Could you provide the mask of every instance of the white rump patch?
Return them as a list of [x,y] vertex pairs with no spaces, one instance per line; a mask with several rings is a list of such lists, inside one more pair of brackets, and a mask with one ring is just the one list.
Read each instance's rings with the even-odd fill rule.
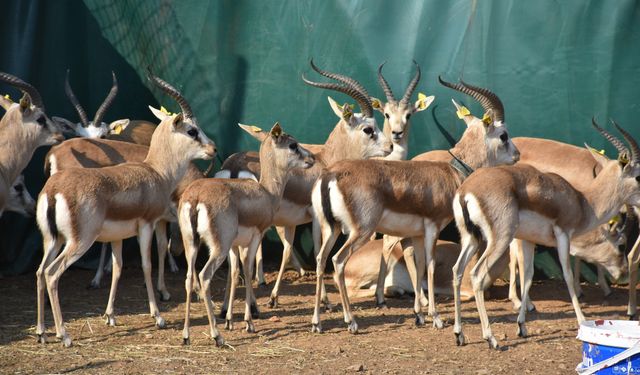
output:
[[51,176],[58,172],[57,160],[54,154],[51,154],[49,157],[49,162],[50,176]]
[[46,194],[41,194],[38,199],[36,210],[36,217],[38,225],[42,233],[49,233],[47,218],[48,199]]
[[[68,239],[72,233],[72,219],[68,204],[65,199],[61,193],[54,194],[55,204],[55,218],[56,224],[58,231],[62,234]],[[45,209],[45,221],[46,219],[46,207]]]
[[[248,171],[247,171],[242,170],[238,172],[238,178],[251,179],[257,182],[258,182],[258,180],[254,174]],[[215,173],[214,178],[218,178],[229,179],[231,178],[231,171],[229,170],[221,170]]]
[[337,186],[337,181],[334,179],[328,183],[330,202],[331,210],[335,218],[342,223],[343,233],[348,234],[349,230],[347,229],[353,227],[353,221],[349,210],[345,203],[344,196]]

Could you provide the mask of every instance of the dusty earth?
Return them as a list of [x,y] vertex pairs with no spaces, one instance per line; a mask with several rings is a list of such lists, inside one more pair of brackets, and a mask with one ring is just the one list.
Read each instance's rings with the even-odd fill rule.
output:
[[[577,325],[564,283],[556,280],[534,283],[531,293],[538,310],[528,316],[529,337],[524,339],[516,337],[516,316],[506,298],[507,286],[503,283],[493,287],[488,307],[494,333],[502,346],[502,351],[491,351],[481,337],[478,317],[473,302],[464,302],[463,309],[467,346],[456,347],[452,330],[453,300],[439,297],[440,311],[448,323],[442,331],[428,326],[415,328],[408,298],[388,300],[389,310],[376,310],[370,299],[352,301],[360,330],[356,336],[348,333],[338,306],[336,311],[322,314],[324,334],[310,334],[310,324],[315,277],[311,275],[300,278],[288,271],[278,309],[269,309],[266,304],[275,273],[267,273],[268,286],[257,289],[262,318],[255,320],[256,334],[246,334],[242,320],[244,290],[238,292],[241,298],[235,305],[235,330],[228,332],[219,327],[229,345],[218,349],[208,336],[208,325],[204,304],[198,301],[192,305],[192,345],[182,346],[181,332],[184,316],[184,270],[168,276],[167,284],[172,295],[171,301],[159,303],[167,324],[167,329],[156,329],[149,315],[142,275],[138,268],[126,268],[122,275],[116,309],[118,316],[118,327],[107,327],[101,317],[107,302],[108,289],[86,290],[93,272],[71,268],[63,277],[61,283],[61,303],[68,330],[75,342],[71,348],[64,348],[55,337],[50,309],[46,310],[49,344],[37,344],[34,331],[36,317],[35,278],[33,274],[0,279],[0,373],[333,373],[364,372],[369,373],[496,374],[500,373],[571,374],[581,358],[581,343],[576,339]],[[602,292],[595,286],[585,286],[584,311],[588,319],[602,318],[625,319],[626,289],[616,288],[603,306]],[[221,301],[224,269],[216,277],[214,301]],[[328,297],[336,304],[339,299],[336,290],[331,284]]]

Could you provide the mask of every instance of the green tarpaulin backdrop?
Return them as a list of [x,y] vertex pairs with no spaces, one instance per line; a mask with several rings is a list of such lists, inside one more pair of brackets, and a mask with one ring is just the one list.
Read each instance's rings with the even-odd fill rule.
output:
[[[155,73],[180,88],[191,103],[202,127],[217,143],[224,157],[239,150],[258,148],[255,141],[241,133],[235,124],[241,122],[266,127],[279,120],[287,131],[307,143],[321,143],[337,120],[327,104],[327,94],[342,102],[348,100],[344,95],[308,87],[299,79],[303,72],[320,81],[307,64],[312,56],[320,67],[352,76],[365,85],[372,96],[385,97],[376,82],[376,68],[386,60],[385,76],[396,93],[401,93],[413,75],[413,58],[422,66],[422,78],[417,90],[437,97],[431,109],[414,116],[410,154],[449,146],[444,132],[458,138],[464,126],[455,116],[450,100],[453,96],[470,105],[473,112],[482,114],[478,106],[465,97],[437,85],[438,74],[451,81],[463,76],[466,82],[490,88],[500,96],[505,106],[506,120],[513,136],[547,137],[580,145],[584,142],[612,151],[588,125],[595,114],[602,124],[611,117],[638,137],[640,69],[640,4],[633,0],[583,1],[452,0],[406,1],[363,0],[359,1],[247,1],[237,0],[125,1],[120,0],[40,1],[6,2],[0,17],[0,70],[15,74],[39,87],[50,114],[77,119],[62,90],[66,69],[71,68],[71,81],[78,97],[88,111],[93,113],[110,88],[110,71],[115,71],[120,81],[120,94],[105,118],[110,121],[118,118],[153,119],[145,106],[159,102],[172,110],[178,107],[141,78],[149,65]],[[39,261],[40,239],[34,221],[7,214],[2,219],[0,246],[0,273],[5,274],[28,271]],[[31,192],[35,195],[43,183],[41,150],[31,163],[26,177]],[[15,96],[16,92],[0,86]]]

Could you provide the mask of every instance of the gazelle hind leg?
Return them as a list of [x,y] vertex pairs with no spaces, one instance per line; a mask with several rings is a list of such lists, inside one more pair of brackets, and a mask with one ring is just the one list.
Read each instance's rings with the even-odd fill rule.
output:
[[322,227],[322,244],[316,257],[316,275],[317,279],[316,284],[316,290],[315,301],[311,332],[321,333],[322,329],[320,321],[320,308],[322,296],[324,289],[324,282],[323,280],[328,256],[336,241],[338,236],[337,228],[333,228],[328,225]]
[[387,269],[390,255],[395,245],[401,238],[384,235],[383,240],[383,244],[380,263],[380,267],[378,276],[376,284],[375,297],[376,308],[387,308],[384,295],[384,291],[385,281],[387,273]]
[[232,248],[228,255],[229,271],[227,277],[227,289],[225,292],[225,301],[226,305],[223,305],[220,316],[225,319],[225,329],[229,330],[233,330],[233,306],[235,298],[235,294],[237,289],[238,279],[240,267],[239,260],[239,253],[244,250],[237,247],[232,247]]
[[256,234],[252,239],[248,247],[240,254],[243,265],[243,268],[246,282],[245,283],[245,313],[244,318],[246,325],[246,331],[250,333],[254,333],[255,329],[252,318],[255,302],[255,298],[253,294],[252,281],[251,276],[254,264],[256,253],[262,238],[261,234]]
[[414,312],[416,326],[421,326],[425,324],[424,317],[422,313],[422,302],[421,302],[423,295],[421,292],[422,288],[422,281],[424,277],[425,267],[425,256],[426,252],[423,237],[414,237],[411,239],[412,245],[410,246],[403,246],[403,254],[406,264],[410,259],[415,261],[415,270],[409,272],[412,278],[412,282],[415,293],[413,310]]
[[90,289],[96,289],[100,288],[101,280],[104,274],[105,265],[107,249],[107,243],[102,243],[101,248],[99,262],[95,275],[88,287]]
[[[531,284],[533,275],[533,268],[529,270],[530,272],[528,276],[523,272],[527,266],[533,267],[533,258],[530,260],[530,264],[525,261],[525,256],[524,251],[530,248],[532,252],[535,251],[535,246],[529,242],[517,239],[513,239],[511,243],[512,244],[515,242],[517,245],[517,251],[516,256],[518,264],[518,269],[521,270],[519,275],[520,279],[520,283],[521,295],[524,301],[526,301],[526,306],[528,313],[536,310],[535,306],[532,302],[528,292],[526,298],[523,295],[524,287],[527,277],[529,278],[529,284]],[[534,253],[531,253],[532,258]]]
[[45,310],[45,291],[47,288],[45,277],[45,269],[56,259],[63,241],[56,238],[51,238],[51,236],[45,235],[44,244],[44,254],[40,265],[36,273],[37,285],[37,316],[36,333],[39,342],[46,343]]
[[230,248],[232,239],[214,239],[207,236],[203,236],[210,250],[209,258],[199,275],[202,296],[200,297],[204,300],[210,327],[210,333],[211,337],[215,342],[217,346],[223,345],[224,340],[216,328],[216,323],[213,303],[211,300],[211,287],[212,277],[226,258]]
[[564,278],[567,285],[573,306],[578,322],[581,323],[585,320],[585,318],[581,310],[580,304],[574,289],[574,283],[572,271],[569,263],[569,256],[570,236],[560,228],[554,226],[554,232],[556,240],[558,255],[562,268]]
[[165,260],[168,248],[167,227],[168,223],[164,221],[160,221],[156,224],[155,231],[156,243],[157,245],[158,261],[157,289],[159,293],[161,301],[170,301],[171,296],[166,287],[165,282]]
[[113,266],[112,271],[112,279],[108,303],[104,316],[106,320],[106,324],[111,326],[115,326],[116,324],[114,309],[114,305],[116,296],[117,288],[122,269],[122,240],[118,241],[111,242],[112,254],[112,262]]
[[255,279],[258,285],[258,286],[265,285],[266,285],[265,277],[264,277],[263,254],[262,246],[260,243],[255,257],[256,258],[255,265]]
[[574,289],[576,293],[577,298],[582,298],[583,294],[583,292],[580,284],[581,266],[581,260],[578,256],[573,258],[574,262],[573,265],[574,285]]
[[[424,247],[426,256],[427,268],[428,294],[428,314],[432,317],[434,328],[441,329],[444,327],[443,323],[439,316],[436,309],[434,276],[435,272],[435,248],[437,237],[439,233],[438,227],[433,223],[425,221],[425,228]],[[421,288],[418,288],[415,295],[419,297],[420,293],[419,292]]]
[[[533,265],[535,246],[533,243],[526,241],[521,241],[520,256],[522,259],[522,266],[520,267],[521,277],[521,294],[523,301],[529,301],[529,291],[532,283],[534,263]],[[528,310],[527,304],[523,303],[520,307],[517,322],[518,326],[517,333],[518,337],[527,337],[527,332],[525,324],[526,314]]]
[[154,318],[156,326],[159,328],[165,328],[165,321],[161,316],[157,304],[152,280],[151,269],[151,242],[153,234],[153,226],[149,223],[140,223],[138,231],[138,239],[140,247],[140,251],[142,260],[142,265],[148,297],[150,311],[150,315]]
[[461,316],[461,302],[460,291],[462,279],[466,268],[471,259],[479,249],[479,242],[468,233],[464,232],[461,235],[461,251],[457,260],[452,269],[453,277],[454,298],[455,314],[455,320],[453,329],[456,339],[456,344],[459,346],[465,344],[465,337],[462,329]]
[[519,310],[521,305],[521,301],[517,293],[517,283],[516,279],[518,271],[518,266],[519,246],[521,246],[517,239],[514,239],[510,245],[509,276],[509,292],[508,296],[509,300],[513,303],[513,310]]

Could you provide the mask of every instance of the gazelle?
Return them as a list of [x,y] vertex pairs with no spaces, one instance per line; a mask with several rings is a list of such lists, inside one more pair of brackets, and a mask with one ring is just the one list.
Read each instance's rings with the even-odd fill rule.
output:
[[[53,117],[54,121],[70,132],[80,137],[90,139],[108,139],[135,143],[148,146],[156,125],[145,121],[131,121],[127,119],[120,119],[108,124],[102,121],[104,115],[115,99],[118,91],[118,85],[115,73],[112,72],[112,86],[107,96],[96,112],[93,120],[89,121],[86,112],[77,98],[69,82],[70,71],[68,69],[65,81],[65,93],[79,116],[80,122],[74,123],[64,118]],[[102,167],[114,165],[127,161],[142,162],[148,153],[148,147],[134,147],[117,143],[101,142],[87,143],[77,140],[71,140],[52,148],[45,158],[45,174],[48,176],[64,169],[80,167]],[[156,227],[157,236],[165,236],[164,238],[157,237],[159,270],[158,277],[158,289],[161,294],[160,299],[165,301],[171,297],[164,285],[164,265],[165,255],[168,255],[171,270],[178,270],[172,255],[166,251],[166,223],[161,221]],[[96,274],[90,284],[89,288],[99,288],[105,267],[105,260],[107,252],[107,244],[103,242]],[[152,108],[152,112],[160,119],[166,115],[160,113],[156,114],[157,110]],[[95,158],[93,152],[102,147]],[[111,258],[108,263],[106,268],[111,269]]]
[[[137,235],[139,241],[150,310],[158,327],[164,327],[165,323],[158,310],[151,281],[150,246],[154,225],[166,212],[166,205],[178,182],[186,172],[190,161],[197,158],[212,159],[216,151],[213,142],[201,131],[188,103],[177,90],[164,81],[150,74],[149,79],[181,105],[182,113],[165,117],[154,132],[146,159],[142,163],[129,162],[105,168],[73,168],[56,173],[48,179],[38,199],[37,210],[37,223],[43,235],[44,247],[44,256],[37,273],[37,292],[38,308],[36,333],[42,343],[46,342],[44,319],[44,302],[45,280],[56,326],[56,335],[66,347],[71,345],[71,339],[65,329],[58,297],[58,281],[65,270],[86,252],[94,241],[112,242],[114,266],[112,274],[112,287],[106,312],[107,319],[112,318],[115,290],[120,274],[122,262],[121,252],[122,239]],[[64,249],[59,254],[60,246],[65,243]]]
[[[429,312],[436,327],[442,327],[442,322],[435,310],[433,280],[434,265],[433,250],[439,231],[450,221],[453,214],[451,204],[455,191],[465,177],[464,169],[515,163],[519,157],[518,151],[510,140],[504,122],[504,112],[502,104],[496,95],[487,90],[462,83],[452,84],[439,79],[443,85],[467,94],[478,100],[487,112],[486,121],[470,121],[461,139],[451,151],[459,164],[455,166],[442,162],[368,160],[338,162],[327,169],[315,185],[312,194],[314,212],[322,227],[322,246],[317,258],[317,276],[316,301],[312,323],[312,332],[321,332],[320,318],[320,289],[328,254],[336,240],[339,225],[348,238],[333,259],[339,290],[343,305],[344,320],[350,332],[357,333],[358,327],[352,316],[344,279],[344,267],[352,253],[356,251],[376,232],[412,239],[413,247],[404,248],[404,257],[416,257],[416,277],[413,281],[414,290],[420,290],[419,284],[424,273],[425,242],[429,264]],[[421,312],[420,293],[415,293],[414,310],[417,326],[425,323]]]
[[[587,149],[552,140],[537,138],[517,137],[512,140],[521,152],[520,162],[530,165],[544,173],[556,173],[568,181],[576,190],[584,191],[599,172],[601,167]],[[580,296],[579,271],[580,258],[589,261],[598,265],[598,277],[600,285],[607,295],[607,286],[602,270],[602,266],[617,278],[621,271],[620,267],[625,267],[624,254],[618,250],[618,243],[622,238],[618,235],[611,233],[603,226],[583,234],[575,236],[570,240],[570,254],[576,256],[574,272],[574,289],[577,295]],[[528,244],[522,244],[522,240],[515,238],[510,247],[510,280],[509,297],[514,303],[514,308],[519,309],[520,301],[517,295],[515,285],[516,262],[524,260],[518,250],[525,246],[532,246]],[[535,309],[530,301],[526,301],[528,311]],[[519,263],[519,269],[524,271],[524,265]],[[521,272],[521,277],[525,276]],[[521,286],[525,283],[521,281]]]
[[35,201],[28,191],[24,182],[24,175],[19,175],[17,179],[14,182],[10,190],[9,196],[5,207],[5,211],[10,211],[18,213],[24,216],[35,216]]
[[[348,95],[358,103],[362,113],[353,113],[349,105],[340,106],[332,98],[328,98],[330,106],[339,120],[323,145],[302,145],[313,151],[316,163],[312,168],[294,170],[285,188],[282,201],[274,219],[274,224],[283,243],[283,259],[278,276],[270,297],[269,305],[276,308],[280,284],[287,260],[291,255],[296,226],[312,221],[311,192],[313,185],[324,169],[339,160],[352,159],[364,159],[374,157],[385,157],[393,151],[393,144],[378,128],[373,115],[373,101],[362,85],[352,78],[320,69],[311,60],[310,64],[313,70],[323,76],[334,80],[339,83],[318,83],[307,80],[303,75],[304,82],[312,86],[337,91]],[[248,152],[237,154],[227,159],[216,176],[238,174],[247,171],[256,176],[260,176],[260,166],[254,153]],[[314,243],[319,247],[319,230],[313,230]],[[249,132],[259,139],[264,136],[264,132]],[[413,90],[417,82],[415,77],[410,86]],[[222,314],[226,314],[226,309],[223,305]]]
[[54,123],[47,117],[42,99],[38,91],[33,86],[14,76],[0,71],[0,82],[10,85],[22,91],[23,95],[18,104],[7,97],[0,95],[0,104],[6,112],[0,121],[0,215],[6,208],[12,194],[12,187],[18,177],[29,162],[36,148],[46,145],[52,145],[64,140],[63,135]]
[[[640,204],[640,170],[639,149],[635,140],[620,127],[616,126],[630,146],[630,153],[623,143],[600,127],[593,121],[593,125],[620,153],[617,161],[611,160],[591,149],[591,153],[602,169],[581,193],[559,175],[552,173],[543,173],[526,164],[482,169],[475,172],[460,187],[453,202],[456,222],[461,235],[462,252],[454,268],[455,308],[455,320],[454,331],[458,345],[464,344],[464,335],[462,331],[460,303],[458,296],[459,281],[468,259],[478,250],[481,240],[486,242],[485,251],[471,272],[477,307],[479,312],[484,339],[488,341],[490,348],[497,348],[498,344],[491,331],[482,293],[487,284],[486,274],[493,262],[506,252],[513,237],[557,248],[564,276],[579,323],[585,320],[574,290],[573,277],[569,264],[569,245],[572,237],[593,229],[606,222],[615,215],[623,204]],[[524,285],[522,289],[522,300],[527,301],[533,262],[533,246],[524,246]],[[526,304],[522,302],[517,320],[518,325],[517,334],[523,337],[527,335],[525,326]]]
[[[295,168],[310,168],[314,163],[314,157],[297,143],[295,139],[282,131],[280,126],[277,122],[262,142],[260,149],[261,172],[259,182],[249,179],[202,179],[191,184],[182,195],[179,206],[179,220],[188,266],[185,284],[186,290],[186,312],[183,333],[184,344],[190,344],[189,330],[190,324],[189,317],[195,262],[200,242],[204,242],[209,249],[209,258],[199,275],[202,298],[206,305],[210,328],[211,337],[219,347],[224,341],[217,329],[211,296],[211,284],[214,273],[226,258],[232,246],[241,248],[240,255],[243,262],[246,285],[246,305],[244,318],[247,332],[254,332],[250,306],[253,297],[251,282],[254,258],[259,244],[265,231],[272,225],[291,170]],[[231,328],[231,320],[226,321],[227,328]]]

